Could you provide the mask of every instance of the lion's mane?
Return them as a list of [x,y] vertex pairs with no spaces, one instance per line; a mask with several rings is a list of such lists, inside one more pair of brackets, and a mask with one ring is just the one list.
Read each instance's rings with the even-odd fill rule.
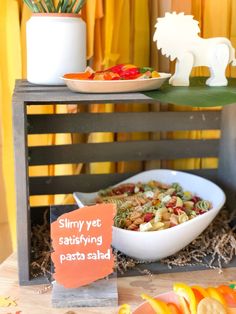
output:
[[162,54],[170,57],[171,61],[172,61],[180,56],[188,50],[189,44],[190,42],[193,43],[197,41],[198,35],[200,33],[199,22],[193,19],[193,15],[184,15],[184,13],[178,13],[174,12],[172,13],[166,13],[164,18],[157,18],[156,28],[153,39],[157,43],[157,48],[162,50]]

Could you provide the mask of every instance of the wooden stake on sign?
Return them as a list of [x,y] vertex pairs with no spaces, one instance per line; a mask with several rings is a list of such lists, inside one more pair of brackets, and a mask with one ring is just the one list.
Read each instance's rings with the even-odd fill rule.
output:
[[112,278],[99,280],[87,286],[82,287],[74,289],[69,289],[65,288],[56,282],[53,282],[52,297],[52,306],[57,308],[84,307],[117,307],[118,305],[117,278],[116,277]]

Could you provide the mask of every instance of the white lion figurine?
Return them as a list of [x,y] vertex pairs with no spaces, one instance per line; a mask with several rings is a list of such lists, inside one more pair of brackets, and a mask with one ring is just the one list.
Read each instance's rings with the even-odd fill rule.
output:
[[174,12],[172,13],[166,13],[165,17],[157,19],[156,29],[153,40],[156,41],[157,48],[172,61],[176,59],[176,66],[175,73],[168,82],[174,86],[189,86],[189,78],[193,67],[200,66],[206,66],[210,68],[211,77],[206,82],[207,85],[212,86],[227,86],[228,82],[225,75],[225,71],[228,64],[232,63],[232,65],[236,67],[235,50],[228,39],[223,37],[204,39],[197,35],[200,33],[199,22],[193,19],[193,16]]

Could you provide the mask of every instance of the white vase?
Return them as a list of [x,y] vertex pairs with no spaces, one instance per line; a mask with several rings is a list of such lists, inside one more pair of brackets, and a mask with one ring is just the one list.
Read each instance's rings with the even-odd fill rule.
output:
[[31,83],[49,85],[62,85],[64,84],[60,77],[67,73],[80,72],[85,70],[86,66],[86,26],[84,21],[77,14],[33,14],[26,26],[27,46],[27,80]]

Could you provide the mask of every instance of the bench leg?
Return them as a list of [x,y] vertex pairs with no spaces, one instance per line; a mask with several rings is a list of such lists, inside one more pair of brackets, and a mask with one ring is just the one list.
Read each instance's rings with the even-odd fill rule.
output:
[[16,98],[18,97],[13,96],[13,116],[14,136],[15,176],[16,196],[17,218],[17,231],[18,261],[19,283],[21,285],[29,284],[30,278],[30,225],[31,227],[30,218],[29,193],[28,188],[29,187],[28,180],[28,154],[26,130],[27,126],[26,115],[26,106],[23,100]]

